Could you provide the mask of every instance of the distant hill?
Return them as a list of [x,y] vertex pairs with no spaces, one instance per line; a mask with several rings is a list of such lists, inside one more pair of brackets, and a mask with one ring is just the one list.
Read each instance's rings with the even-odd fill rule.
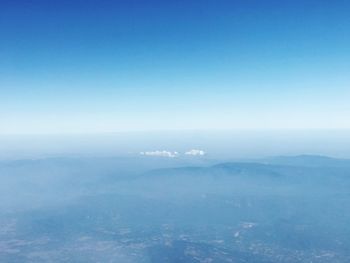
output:
[[269,164],[289,165],[294,166],[320,167],[350,167],[350,160],[348,159],[343,159],[333,158],[325,156],[315,155],[299,155],[295,156],[280,156],[267,158],[262,160],[262,163]]
[[174,168],[170,168],[151,170],[145,174],[149,176],[166,175],[202,175],[219,176],[221,175],[240,176],[244,175],[249,176],[257,176],[262,177],[270,176],[274,177],[279,176],[296,176],[301,175],[305,177],[321,175],[330,176],[338,174],[347,175],[350,171],[350,160],[316,156],[308,156],[285,157],[277,157],[261,160],[261,162],[227,162],[205,167],[201,166],[193,166]]

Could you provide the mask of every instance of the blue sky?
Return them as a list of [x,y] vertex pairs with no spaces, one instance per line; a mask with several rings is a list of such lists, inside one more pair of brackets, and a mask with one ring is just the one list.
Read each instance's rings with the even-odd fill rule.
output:
[[350,1],[219,1],[148,1],[144,0],[132,1],[39,1],[0,1],[0,134],[35,133],[91,133],[125,131],[213,129],[350,129],[350,17]]

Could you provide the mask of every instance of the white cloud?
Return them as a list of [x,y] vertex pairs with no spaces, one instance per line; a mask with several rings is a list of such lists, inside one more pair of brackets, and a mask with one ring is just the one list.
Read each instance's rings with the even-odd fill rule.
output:
[[202,150],[201,150],[194,149],[190,150],[184,153],[187,155],[198,156],[198,155],[201,156],[205,155],[206,153]]
[[157,150],[158,151],[152,151],[140,152],[141,155],[149,156],[166,157],[173,158],[178,156],[178,152],[174,151],[175,152],[167,151],[164,150],[162,151]]

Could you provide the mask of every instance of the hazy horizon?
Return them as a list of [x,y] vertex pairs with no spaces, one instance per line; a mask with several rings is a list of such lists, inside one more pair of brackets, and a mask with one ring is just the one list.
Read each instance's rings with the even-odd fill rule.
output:
[[205,151],[210,158],[257,158],[282,155],[300,155],[304,154],[319,155],[342,158],[350,158],[350,133],[346,130],[266,130],[230,130],[202,131],[198,130],[188,131],[162,131],[105,133],[97,134],[58,134],[0,135],[0,159],[43,158],[57,156],[81,156],[100,157],[126,156],[133,157],[144,151],[174,151],[183,152],[193,149],[199,149]]

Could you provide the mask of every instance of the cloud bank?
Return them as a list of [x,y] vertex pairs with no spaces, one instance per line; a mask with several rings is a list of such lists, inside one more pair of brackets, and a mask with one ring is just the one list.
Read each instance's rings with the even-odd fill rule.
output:
[[[146,156],[165,157],[167,157],[172,158],[180,156],[180,155],[181,154],[176,151],[158,150],[154,151],[143,151],[138,154]],[[196,149],[192,149],[190,150],[185,152],[184,155],[193,156],[203,156],[207,153],[205,151]]]
[[158,151],[152,151],[140,152],[141,155],[149,156],[166,157],[173,158],[178,156],[178,152],[174,151],[175,152],[167,151],[164,150],[162,151],[157,150]]
[[186,152],[185,151],[185,155],[200,156],[202,156],[206,154],[203,150],[193,149],[191,150],[190,150]]

